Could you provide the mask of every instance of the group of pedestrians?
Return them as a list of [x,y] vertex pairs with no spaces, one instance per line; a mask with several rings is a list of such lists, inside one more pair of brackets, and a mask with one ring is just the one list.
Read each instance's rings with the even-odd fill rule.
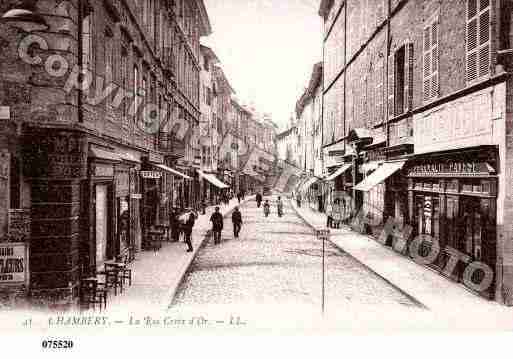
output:
[[327,218],[327,222],[326,226],[329,228],[340,228],[340,226],[350,215],[350,211],[346,202],[342,197],[342,199],[336,198],[333,202],[333,204],[328,203],[326,210]]
[[[220,208],[216,207],[214,212],[210,218],[210,222],[212,222],[212,233],[215,246],[221,242],[221,236],[224,226],[224,220],[223,216],[220,212]],[[243,222],[242,219],[242,214],[238,206],[236,206],[232,214],[232,222],[233,226],[234,238],[239,238],[239,234],[241,230]]]

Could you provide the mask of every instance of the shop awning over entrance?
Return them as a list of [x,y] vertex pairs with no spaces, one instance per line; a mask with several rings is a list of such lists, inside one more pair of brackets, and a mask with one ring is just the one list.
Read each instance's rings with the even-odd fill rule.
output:
[[221,189],[229,188],[231,186],[229,186],[218,179],[215,175],[211,174],[207,174],[202,171],[198,170],[197,169],[198,174],[204,179],[211,183],[213,185]]
[[191,177],[184,174],[169,167],[161,164],[154,164],[154,166],[165,171],[170,173],[176,176],[178,176],[188,180],[192,180],[192,178]]
[[326,181],[331,181],[336,179],[336,178],[344,173],[352,167],[352,164],[347,164],[343,165],[332,174],[328,176],[325,180]]
[[377,168],[375,172],[374,172],[357,185],[355,186],[354,190],[362,191],[366,192],[370,190],[375,186],[384,181],[398,170],[402,169],[406,161],[398,161],[396,162],[385,162],[384,164]]
[[301,190],[302,192],[306,192],[313,184],[319,181],[319,178],[315,177],[311,177],[302,185]]

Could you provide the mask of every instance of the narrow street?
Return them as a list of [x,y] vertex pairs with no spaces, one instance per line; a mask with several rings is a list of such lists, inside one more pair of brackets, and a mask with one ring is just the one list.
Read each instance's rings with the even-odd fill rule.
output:
[[[271,215],[265,219],[262,208],[258,208],[253,200],[248,202],[241,208],[244,224],[239,239],[234,239],[230,215],[225,220],[225,227],[221,244],[215,247],[212,240],[208,240],[192,264],[173,301],[172,307],[215,305],[279,305],[310,306],[313,311],[320,310],[322,301],[322,244],[285,199],[285,216],[278,218],[275,207],[271,209]],[[326,309],[360,306],[373,306],[415,309],[419,305],[400,291],[383,280],[354,259],[326,241],[326,282],[325,297]]]

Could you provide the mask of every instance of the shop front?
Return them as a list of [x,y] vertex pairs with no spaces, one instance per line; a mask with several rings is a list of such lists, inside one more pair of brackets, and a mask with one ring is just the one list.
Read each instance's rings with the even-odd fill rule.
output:
[[[469,258],[469,262],[482,262],[495,270],[496,254],[496,222],[497,190],[498,180],[495,169],[497,165],[497,155],[495,149],[480,148],[472,151],[418,158],[408,167],[409,219],[415,236],[422,235],[430,237],[437,241],[441,250],[440,254],[432,266],[444,274],[443,270],[455,249]],[[449,274],[450,278],[459,282],[463,282],[463,275],[466,265],[461,261],[453,272]],[[494,288],[488,288],[479,294],[493,298]],[[472,280],[476,283],[480,282],[479,276],[485,274],[478,271]]]
[[185,208],[185,202],[188,197],[189,183],[193,178],[178,170],[163,164],[163,159],[158,155],[152,155],[146,159],[140,172],[140,177],[142,184],[142,191],[143,213],[141,217],[142,225],[142,232],[146,238],[149,231],[156,226],[160,226],[169,227],[170,223],[169,217],[172,209],[175,212]]

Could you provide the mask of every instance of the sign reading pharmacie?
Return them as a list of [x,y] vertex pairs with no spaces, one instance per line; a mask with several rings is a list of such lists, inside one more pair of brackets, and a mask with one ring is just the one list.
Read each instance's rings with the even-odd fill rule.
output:
[[24,284],[28,285],[28,275],[29,271],[28,269],[29,247],[27,243],[0,243],[0,287],[7,285]]

